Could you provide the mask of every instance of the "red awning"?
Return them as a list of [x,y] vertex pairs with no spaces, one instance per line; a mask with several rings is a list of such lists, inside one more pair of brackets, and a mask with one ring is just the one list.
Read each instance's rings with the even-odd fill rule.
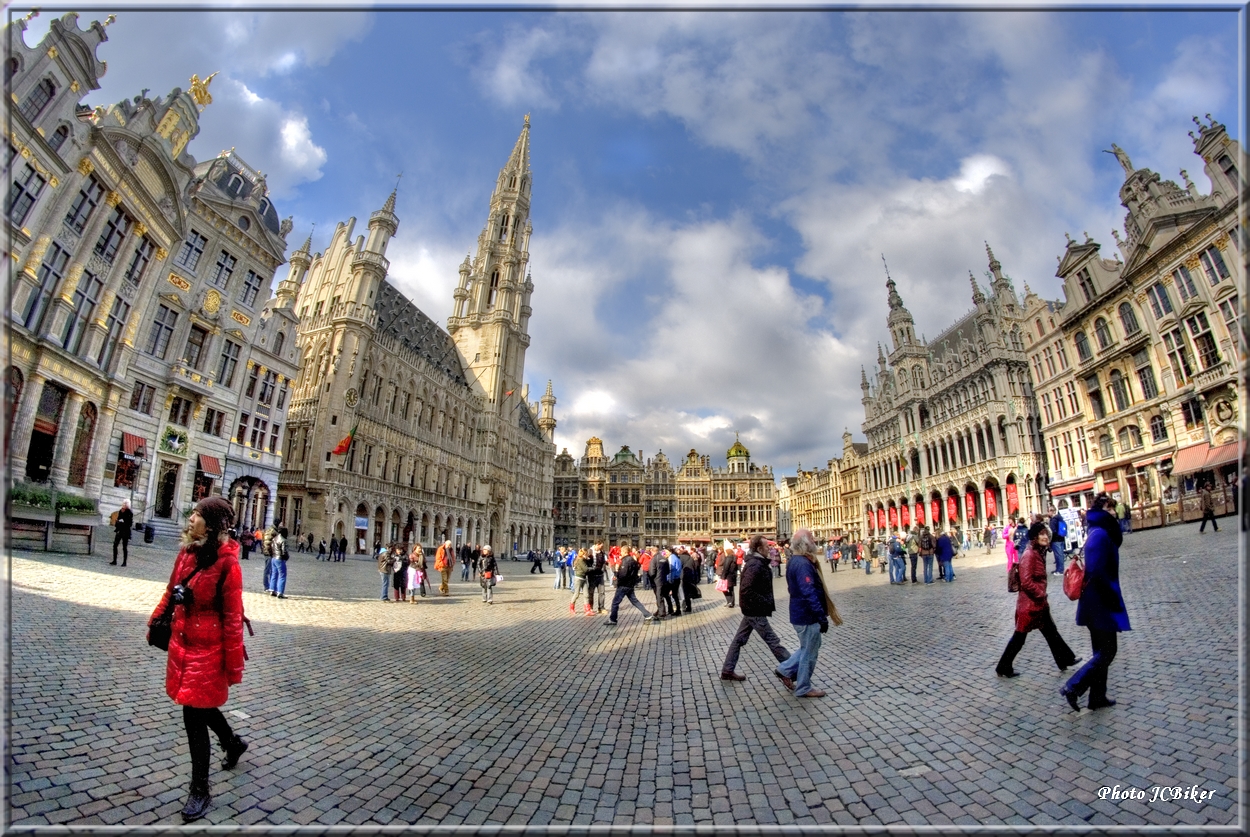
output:
[[1051,489],[1050,493],[1054,496],[1060,496],[1072,493],[1076,493],[1092,489],[1094,485],[1094,481],[1086,481],[1088,482],[1077,483],[1061,486]]
[[1204,467],[1208,469],[1231,463],[1237,462],[1241,457],[1241,443],[1237,442],[1233,442],[1217,447],[1211,448],[1209,453],[1206,459]]
[[1209,444],[1201,443],[1177,451],[1174,459],[1173,474],[1185,474],[1201,470],[1206,467],[1207,458],[1211,450]]
[[1132,462],[1132,468],[1140,468],[1155,464],[1158,462],[1158,458],[1150,458]]
[[1118,481],[1113,481],[1109,482],[1104,483],[1103,491],[1108,493],[1118,491],[1119,487]]
[[199,468],[206,476],[222,477],[222,470],[218,458],[200,454],[198,458],[199,464]]
[[131,456],[138,457],[144,454],[146,447],[146,441],[142,437],[126,432],[122,432],[122,453]]

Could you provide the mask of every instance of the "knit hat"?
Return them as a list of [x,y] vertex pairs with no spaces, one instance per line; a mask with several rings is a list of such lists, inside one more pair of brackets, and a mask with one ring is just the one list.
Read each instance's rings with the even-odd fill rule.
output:
[[208,529],[219,532],[229,529],[234,519],[234,511],[231,505],[221,497],[209,497],[199,501],[194,510],[204,519]]

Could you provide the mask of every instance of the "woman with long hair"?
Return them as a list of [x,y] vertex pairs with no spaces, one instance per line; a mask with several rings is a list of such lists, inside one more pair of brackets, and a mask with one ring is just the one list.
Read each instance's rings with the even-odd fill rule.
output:
[[210,804],[209,775],[210,747],[209,728],[215,733],[224,752],[223,769],[232,769],[248,745],[232,730],[219,708],[228,700],[229,687],[241,682],[244,668],[242,578],[239,560],[240,544],[229,535],[234,509],[220,496],[201,500],[191,515],[164,595],[153,613],[149,626],[172,603],[173,608],[166,669],[166,693],[182,708],[191,759],[191,784],[182,816],[185,823],[203,818]]
[[1047,590],[1048,575],[1045,556],[1049,551],[1051,533],[1044,523],[1036,522],[1028,529],[1026,549],[1019,560],[1019,587],[1015,619],[1015,630],[996,667],[997,676],[1011,678],[1018,675],[1013,666],[1015,657],[1023,647],[1028,633],[1035,629],[1040,630],[1048,645],[1056,665],[1062,671],[1079,661],[1057,630],[1048,605]]

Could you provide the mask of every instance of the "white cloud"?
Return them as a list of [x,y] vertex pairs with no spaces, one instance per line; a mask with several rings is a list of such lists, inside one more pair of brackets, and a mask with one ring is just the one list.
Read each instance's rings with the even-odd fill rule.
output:
[[958,191],[976,194],[982,191],[991,177],[996,176],[1005,176],[1010,174],[1010,168],[1004,161],[992,155],[986,154],[977,154],[966,158],[962,161],[959,176],[951,183]]

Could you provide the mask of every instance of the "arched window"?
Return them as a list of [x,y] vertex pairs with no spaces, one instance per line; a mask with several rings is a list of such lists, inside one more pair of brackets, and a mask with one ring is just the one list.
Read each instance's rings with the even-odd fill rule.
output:
[[55,94],[56,87],[52,80],[45,78],[36,85],[23,101],[19,108],[20,112],[29,122],[33,122],[49,103]]
[[1118,309],[1119,317],[1126,336],[1133,335],[1141,329],[1132,307],[1128,302],[1123,302]]
[[1086,336],[1084,332],[1078,331],[1074,337],[1074,340],[1078,356],[1081,361],[1087,361],[1093,356]]
[[81,408],[74,444],[67,482],[71,486],[82,487],[85,483],[85,478],[93,440],[97,415],[95,405],[87,403]]
[[1154,442],[1166,441],[1168,437],[1167,428],[1164,420],[1161,415],[1155,415],[1150,420],[1149,424],[1152,440]]
[[1132,404],[1126,381],[1119,370],[1112,370],[1109,375],[1109,387],[1117,411],[1122,411]]
[[492,273],[490,281],[489,294],[486,306],[488,310],[493,308],[497,298],[499,282],[499,272],[497,268]]
[[1099,317],[1095,323],[1095,333],[1100,349],[1104,350],[1109,347],[1112,341],[1112,337],[1107,322],[1104,318]]
[[238,194],[241,190],[243,186],[243,179],[239,174],[234,174],[229,179],[227,184],[226,191],[233,196]]
[[69,130],[67,126],[63,125],[56,130],[48,141],[50,146],[54,151],[58,151],[68,138]]
[[1099,439],[1099,454],[1102,459],[1109,459],[1113,457],[1113,448],[1112,437],[1108,434],[1103,434]]
[[1136,449],[1142,446],[1140,431],[1134,424],[1120,429],[1118,436],[1118,440],[1122,452]]
[[285,332],[280,332],[274,337],[273,354],[280,356],[284,347],[285,337]]
[[1035,322],[1035,323],[1039,338],[1044,336],[1044,331],[1042,323],[1039,317]]
[[1225,154],[1218,159],[1218,163],[1225,174],[1234,184],[1238,184],[1238,173],[1235,165],[1232,159],[1229,155]]
[[263,218],[267,213],[270,207],[270,202],[266,199],[262,199],[259,204],[258,209],[258,214]]

